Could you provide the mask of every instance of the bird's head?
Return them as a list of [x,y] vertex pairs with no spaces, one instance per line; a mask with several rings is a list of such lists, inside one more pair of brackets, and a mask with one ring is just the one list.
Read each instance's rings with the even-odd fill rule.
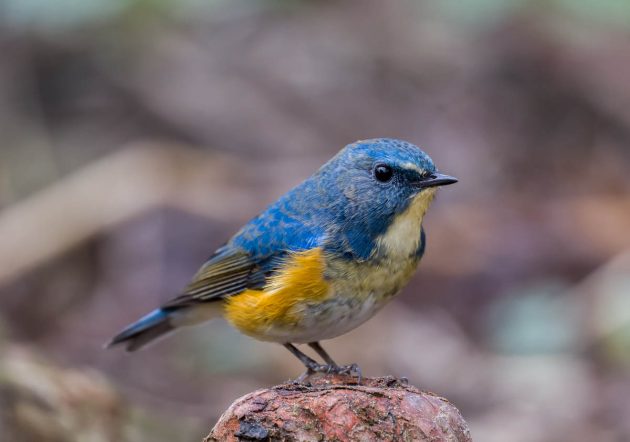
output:
[[[439,172],[430,157],[417,146],[401,140],[383,138],[359,141],[345,147],[342,151],[320,170],[322,184],[328,187],[326,191],[338,196],[337,202],[341,204],[340,210],[346,239],[352,249],[361,248],[373,248],[374,242],[385,234],[390,226],[402,215],[408,216],[411,207],[415,213],[411,214],[421,221],[438,187],[455,183],[457,179]],[[371,239],[370,245],[364,242]]]
[[438,172],[431,158],[417,146],[401,140],[382,138],[358,141],[347,146],[321,170],[326,174],[325,183],[334,182],[336,190],[343,194],[347,203],[355,203],[369,210],[364,213],[372,216],[403,213],[414,199],[421,198],[431,199],[438,187],[458,182],[455,178]]

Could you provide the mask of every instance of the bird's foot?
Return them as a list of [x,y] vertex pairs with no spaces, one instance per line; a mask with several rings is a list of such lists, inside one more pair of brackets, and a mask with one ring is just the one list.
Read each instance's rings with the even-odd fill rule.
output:
[[357,376],[357,383],[361,384],[362,373],[360,367],[355,363],[343,366],[341,366],[330,364],[309,364],[306,371],[295,380],[296,383],[302,383],[311,376],[317,373]]
[[339,374],[344,375],[348,375],[352,376],[355,375],[359,378],[359,383],[362,375],[360,367],[355,363],[347,365],[343,366],[332,365],[328,365],[326,373]]

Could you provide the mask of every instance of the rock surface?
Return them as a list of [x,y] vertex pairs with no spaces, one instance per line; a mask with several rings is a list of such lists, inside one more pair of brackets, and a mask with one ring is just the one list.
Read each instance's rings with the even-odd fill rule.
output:
[[344,376],[324,376],[313,380],[308,384],[297,384],[289,383],[253,392],[235,401],[222,416],[204,442],[225,441],[395,441],[468,442],[472,440],[466,423],[457,409],[445,399],[407,384],[406,380],[390,377],[362,379],[360,386],[355,378]]

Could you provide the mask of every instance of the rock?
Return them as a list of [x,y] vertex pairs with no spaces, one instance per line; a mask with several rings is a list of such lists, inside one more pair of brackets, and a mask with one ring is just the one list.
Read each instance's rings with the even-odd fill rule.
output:
[[389,377],[362,379],[360,386],[354,377],[329,375],[314,379],[308,384],[288,383],[253,392],[235,401],[221,417],[204,442],[225,441],[395,441],[467,442],[472,441],[468,427],[457,408],[445,399],[407,384],[406,380]]

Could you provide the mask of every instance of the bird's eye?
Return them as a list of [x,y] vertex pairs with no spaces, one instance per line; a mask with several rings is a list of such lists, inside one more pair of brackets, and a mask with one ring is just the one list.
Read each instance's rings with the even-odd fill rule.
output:
[[431,172],[427,171],[429,170],[424,170],[421,174],[421,178],[424,179],[426,179],[430,177],[431,176]]
[[381,182],[387,182],[391,179],[393,175],[393,171],[391,167],[387,165],[383,164],[379,164],[375,166],[374,171],[374,175],[377,180]]

